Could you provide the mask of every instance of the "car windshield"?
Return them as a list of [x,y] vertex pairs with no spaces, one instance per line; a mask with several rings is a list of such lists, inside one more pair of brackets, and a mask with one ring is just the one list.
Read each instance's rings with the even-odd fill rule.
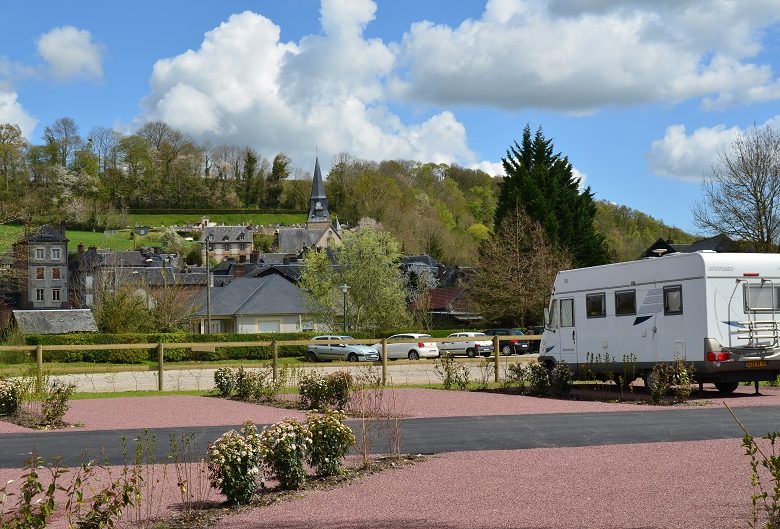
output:
[[428,334],[422,334],[418,336],[421,338],[429,338],[432,336]]
[[347,340],[351,340],[354,339],[350,336],[339,336],[335,338],[340,339]]
[[512,335],[524,335],[524,333],[522,330],[518,329],[512,329],[511,332]]

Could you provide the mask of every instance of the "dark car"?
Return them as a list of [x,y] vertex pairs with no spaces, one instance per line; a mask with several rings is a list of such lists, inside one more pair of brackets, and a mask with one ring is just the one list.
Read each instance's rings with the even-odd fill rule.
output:
[[[518,338],[512,338],[510,339],[501,339],[499,342],[499,347],[501,354],[505,355],[518,354],[525,354],[531,352],[529,341],[524,341]],[[505,328],[495,328],[483,331],[486,335],[493,336],[514,336],[518,337],[525,336],[521,329]]]

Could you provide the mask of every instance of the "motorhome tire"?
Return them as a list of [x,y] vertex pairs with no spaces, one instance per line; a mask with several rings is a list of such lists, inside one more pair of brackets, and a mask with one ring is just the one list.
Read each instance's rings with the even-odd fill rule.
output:
[[468,348],[466,351],[467,357],[472,358],[473,358],[476,356],[476,352],[474,348]]
[[738,382],[722,382],[714,384],[716,388],[720,393],[729,394],[734,392],[737,388],[739,384]]
[[651,392],[651,388],[657,383],[656,377],[653,373],[653,371],[647,371],[643,376],[644,384],[648,392]]

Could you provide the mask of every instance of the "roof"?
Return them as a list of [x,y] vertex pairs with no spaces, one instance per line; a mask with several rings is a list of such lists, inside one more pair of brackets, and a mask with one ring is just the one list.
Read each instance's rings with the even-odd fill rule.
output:
[[712,237],[700,239],[690,244],[674,244],[671,240],[666,240],[662,237],[656,240],[639,258],[654,257],[658,257],[666,254],[677,253],[691,253],[699,251],[708,250],[718,252],[739,252],[740,249],[737,243],[724,234],[720,234]]
[[56,227],[46,224],[29,233],[24,236],[23,240],[30,242],[69,242],[65,235],[65,231],[64,227]]
[[[312,184],[311,199],[319,199],[326,198],[325,189],[322,178],[318,157],[315,160],[315,166],[313,179]],[[323,216],[327,217],[327,212],[326,210]]]
[[[265,277],[242,277],[234,279],[231,283],[223,287],[211,289],[211,316],[217,316],[304,314],[308,314],[310,310],[306,303],[304,292],[291,282],[278,275],[273,274]],[[204,299],[197,305],[201,308],[193,315],[202,317],[206,315],[205,298],[204,292]]]
[[425,266],[429,267],[434,268],[438,267],[439,263],[427,254],[411,256],[403,256],[401,260],[402,266],[406,267],[415,266]]
[[56,310],[13,310],[13,316],[19,329],[25,334],[62,334],[76,332],[98,332],[97,326],[92,311],[88,309],[58,309]]
[[273,265],[263,266],[247,274],[248,277],[264,277],[275,274],[280,275],[290,281],[297,283],[300,279],[302,271],[302,267],[301,264],[291,264],[283,265],[277,264]]
[[234,242],[232,243],[243,242],[253,242],[252,231],[251,227],[239,226],[207,226],[203,230],[201,241],[205,241],[208,236],[212,236],[211,243]]
[[[430,311],[463,312],[465,308],[465,288],[453,287],[451,288],[439,288],[429,289],[427,293],[429,297],[429,301],[426,308]],[[417,308],[415,302],[411,302],[410,307],[413,310]]]
[[280,253],[296,253],[315,244],[317,240],[321,237],[325,230],[321,229],[293,228],[279,229],[278,238],[278,247]]

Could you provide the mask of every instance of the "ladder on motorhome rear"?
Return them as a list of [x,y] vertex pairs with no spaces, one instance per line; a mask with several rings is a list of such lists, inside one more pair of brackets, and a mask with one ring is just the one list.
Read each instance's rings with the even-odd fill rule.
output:
[[[768,283],[771,294],[771,303],[769,307],[753,307],[750,297],[751,286],[757,285],[745,279],[738,279],[737,283],[744,283],[745,306],[747,313],[747,320],[737,322],[737,329],[730,332],[730,347],[732,347],[731,338],[732,336],[738,340],[746,340],[745,346],[741,343],[736,346],[750,348],[763,349],[776,348],[780,343],[780,330],[776,316],[776,290],[773,280],[761,278],[758,286],[762,287]],[[759,315],[771,315],[770,319],[759,319]]]

